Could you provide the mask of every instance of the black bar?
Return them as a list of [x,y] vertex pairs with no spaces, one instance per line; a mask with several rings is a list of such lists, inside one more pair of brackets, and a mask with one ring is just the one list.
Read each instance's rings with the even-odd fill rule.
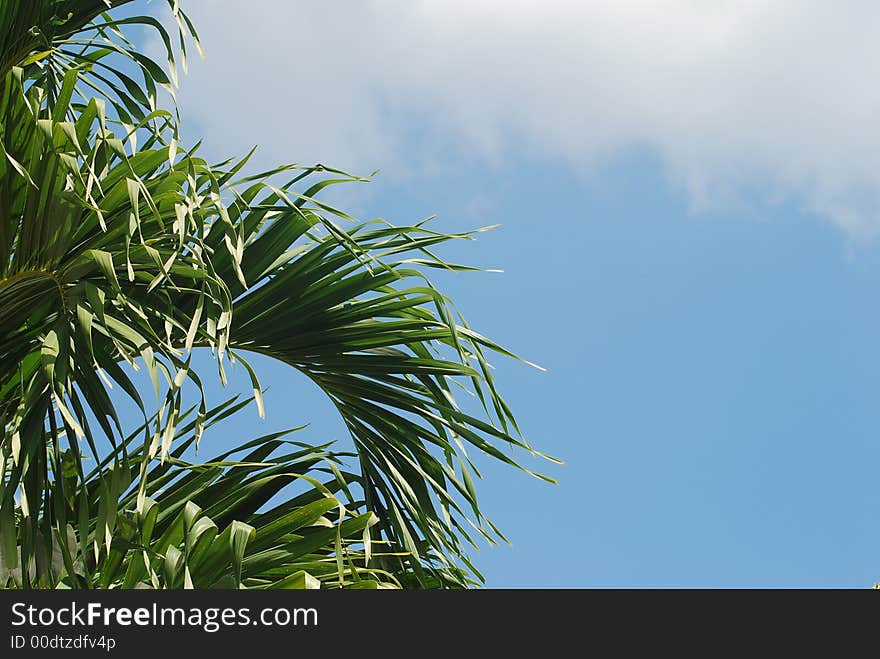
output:
[[360,648],[370,648],[385,656],[418,655],[437,656],[433,648],[453,656],[468,656],[467,648],[510,649],[514,658],[529,649],[543,656],[566,656],[572,646],[607,657],[599,648],[614,648],[613,657],[626,652],[694,647],[709,650],[762,648],[770,641],[782,648],[814,644],[824,637],[837,648],[865,642],[875,647],[880,593],[869,591],[753,591],[523,590],[440,591],[55,591],[0,591],[0,658],[50,653],[60,657],[72,652],[90,656],[154,656],[171,659],[183,648],[198,648],[200,652],[249,652],[248,659],[266,656],[276,648],[321,648],[339,654],[358,653]]

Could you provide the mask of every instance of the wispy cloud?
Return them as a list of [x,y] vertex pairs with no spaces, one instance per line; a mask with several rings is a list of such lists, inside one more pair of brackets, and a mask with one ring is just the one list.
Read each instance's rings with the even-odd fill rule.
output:
[[880,4],[874,2],[801,0],[479,0],[382,0],[324,3],[289,0],[189,0],[209,54],[206,62],[193,63],[181,97],[185,117],[201,126],[226,151],[240,153],[258,142],[265,157],[276,161],[329,162],[363,172],[379,166],[388,171],[430,167],[452,155],[491,160],[526,155],[564,160],[575,167],[591,167],[632,148],[648,148],[662,160],[672,182],[686,190],[695,208],[711,207],[758,194],[765,200],[788,199],[835,222],[856,237],[880,233],[880,43]]

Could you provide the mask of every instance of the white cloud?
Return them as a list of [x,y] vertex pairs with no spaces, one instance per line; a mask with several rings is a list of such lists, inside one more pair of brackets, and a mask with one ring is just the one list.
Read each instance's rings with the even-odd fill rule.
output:
[[579,168],[592,166],[632,148],[649,148],[661,158],[673,182],[684,187],[696,208],[713,207],[758,191],[767,199],[791,199],[862,237],[880,231],[880,2],[810,0],[372,0],[322,3],[293,0],[190,0],[186,4],[202,34],[208,60],[193,63],[181,95],[185,118],[198,123],[225,152],[240,153],[259,142],[264,158],[274,161],[327,162],[363,172],[376,167],[399,172],[430,167],[452,155],[496,160],[520,154],[564,160]]

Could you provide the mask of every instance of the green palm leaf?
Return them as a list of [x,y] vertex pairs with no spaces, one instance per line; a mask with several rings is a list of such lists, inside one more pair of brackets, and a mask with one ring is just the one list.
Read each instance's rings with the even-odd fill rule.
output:
[[[146,496],[139,503],[138,474],[150,461],[136,445],[140,429],[127,438],[130,454],[120,449],[105,458],[105,463],[81,478],[67,453],[61,453],[60,480],[51,484],[49,501],[39,529],[31,558],[20,564],[7,560],[18,552],[0,553],[0,585],[60,588],[377,588],[400,587],[394,576],[371,567],[363,535],[376,521],[375,515],[363,511],[363,501],[344,502],[337,496],[348,488],[336,464],[343,456],[330,452],[326,446],[313,446],[289,440],[290,431],[264,436],[201,464],[191,464],[182,457],[195,442],[195,423],[191,421],[178,428],[174,453],[166,462],[149,466]],[[232,398],[206,414],[209,426],[242,406]],[[279,501],[278,491],[294,487],[293,491]]]
[[[466,558],[471,531],[491,541],[501,536],[479,509],[473,481],[480,473],[467,456],[466,446],[518,467],[510,449],[537,454],[525,441],[491,376],[490,354],[512,354],[469,328],[425,275],[428,268],[472,270],[443,261],[432,250],[450,240],[472,239],[475,234],[444,234],[420,225],[398,227],[379,221],[359,225],[318,197],[329,184],[364,180],[327,167],[286,166],[254,176],[241,176],[248,159],[213,166],[178,144],[176,116],[156,106],[156,85],[171,87],[173,78],[124,39],[124,30],[135,24],[159,30],[174,71],[174,50],[165,28],[150,16],[115,19],[104,10],[128,3],[0,0],[0,17],[8,27],[0,44],[0,441],[4,462],[0,517],[0,548],[7,570],[20,569],[22,586],[51,583],[48,557],[62,552],[69,584],[117,585],[116,569],[134,570],[120,583],[212,586],[223,555],[234,569],[234,584],[301,584],[343,572],[342,548],[351,533],[362,535],[365,574],[392,574],[403,586],[465,586],[480,576]],[[353,462],[333,467],[335,482],[352,486],[361,500],[333,524],[301,538],[285,524],[324,499],[301,500],[267,511],[278,492],[304,476],[282,462],[258,469],[182,464],[176,440],[184,417],[184,382],[200,393],[188,441],[197,444],[210,417],[200,374],[191,369],[191,353],[208,347],[225,383],[225,363],[239,361],[251,376],[256,404],[263,413],[259,378],[247,361],[251,352],[272,357],[307,375],[332,401],[353,438]],[[126,433],[109,389],[111,382],[135,402],[145,421],[135,436]],[[126,364],[146,369],[158,402],[147,406]],[[189,559],[219,542],[216,555],[199,574]],[[181,45],[195,31],[172,0]],[[284,530],[285,546],[269,545],[262,523]],[[460,406],[457,389],[470,389],[479,405]],[[103,467],[87,479],[83,461],[87,454]],[[162,560],[133,560],[127,543]],[[71,568],[89,555],[95,560],[84,576]],[[65,487],[64,473],[76,475],[81,488]],[[267,452],[274,440],[248,449]],[[124,73],[133,65],[143,82]],[[250,557],[247,546],[262,548]]]

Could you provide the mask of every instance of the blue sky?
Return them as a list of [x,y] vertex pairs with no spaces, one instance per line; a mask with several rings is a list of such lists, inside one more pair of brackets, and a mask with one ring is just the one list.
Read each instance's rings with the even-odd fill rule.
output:
[[[865,26],[878,10],[863,2],[832,14],[819,2],[694,3],[367,2],[348,5],[266,1],[245,11],[229,0],[188,2],[207,49],[206,62],[193,62],[180,94],[187,136],[204,137],[217,160],[261,143],[260,164],[322,161],[361,172],[384,168],[374,182],[336,196],[355,215],[408,223],[436,213],[438,226],[450,231],[500,223],[502,227],[443,255],[506,272],[435,277],[475,328],[547,368],[546,374],[513,362],[497,362],[498,378],[531,443],[567,463],[543,469],[560,481],[555,487],[488,463],[480,489],[484,507],[513,544],[482,550],[476,560],[491,587],[865,587],[880,579],[880,494],[876,486],[880,420],[880,274],[877,91]],[[309,422],[316,442],[346,434],[327,403],[288,371],[261,361],[268,392],[266,430]],[[250,418],[230,434],[255,428]]]

